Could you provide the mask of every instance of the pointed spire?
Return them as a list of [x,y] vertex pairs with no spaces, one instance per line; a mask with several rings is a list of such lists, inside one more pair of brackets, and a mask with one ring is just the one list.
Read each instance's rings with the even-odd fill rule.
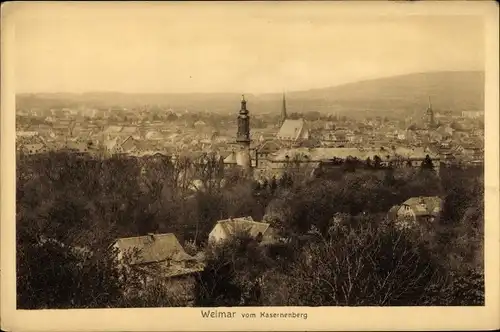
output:
[[240,114],[247,114],[246,103],[247,102],[243,93],[242,96],[241,103]]
[[431,100],[430,96],[428,97],[429,103],[428,108],[426,112],[428,123],[429,126],[434,126],[434,113],[432,107]]
[[285,92],[283,92],[282,97],[282,104],[281,117],[280,121],[282,125],[283,124],[287,118],[286,105],[286,101]]

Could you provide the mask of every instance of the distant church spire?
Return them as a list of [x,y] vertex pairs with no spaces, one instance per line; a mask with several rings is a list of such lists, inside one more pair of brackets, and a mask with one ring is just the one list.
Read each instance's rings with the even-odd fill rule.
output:
[[434,121],[434,112],[432,108],[431,99],[430,95],[428,98],[428,107],[426,113],[428,125],[431,127],[434,126],[435,122]]
[[282,100],[282,106],[280,122],[281,126],[284,123],[287,118],[286,103],[286,99],[285,94],[283,91]]

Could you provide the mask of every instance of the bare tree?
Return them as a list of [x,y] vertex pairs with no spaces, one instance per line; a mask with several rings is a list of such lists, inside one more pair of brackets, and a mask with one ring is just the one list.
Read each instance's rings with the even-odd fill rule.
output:
[[357,305],[405,305],[418,304],[427,287],[433,283],[434,277],[437,273],[437,269],[422,250],[416,250],[406,233],[385,227],[376,227],[365,225],[360,229],[338,228],[334,235],[328,238],[317,232],[318,240],[309,244],[303,252],[303,259],[299,260],[294,264],[287,284],[290,289],[289,305],[334,305],[339,306],[346,305],[350,306]]

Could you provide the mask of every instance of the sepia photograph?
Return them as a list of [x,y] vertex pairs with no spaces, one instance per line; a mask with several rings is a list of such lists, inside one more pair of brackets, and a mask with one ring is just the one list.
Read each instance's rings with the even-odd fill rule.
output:
[[[498,7],[468,4],[475,14],[434,12],[421,4],[404,8],[425,8],[407,16],[396,3],[388,6],[385,14],[374,9],[357,12],[353,6],[314,2],[226,3],[82,3],[69,2],[9,3],[14,29],[10,50],[10,104],[2,103],[2,117],[15,119],[12,147],[12,214],[2,213],[2,232],[12,234],[13,247],[1,250],[12,252],[13,310],[34,312],[44,309],[87,309],[192,308],[198,321],[236,319],[287,322],[312,320],[309,308],[342,307],[485,307],[488,299],[485,292],[485,223],[498,223],[498,201],[490,208],[491,217],[485,212],[485,190],[498,200],[498,173],[486,177],[486,160],[498,171],[498,141],[486,144],[488,132],[498,139],[498,122],[488,129],[487,112],[498,121],[498,92],[488,84],[489,43],[486,9],[493,9],[493,20],[498,29]],[[5,143],[6,122],[2,121],[2,151]],[[498,268],[498,256],[492,256],[491,263]],[[7,276],[2,260],[2,285]],[[490,234],[498,242],[496,227]],[[496,98],[488,107],[487,97]]]

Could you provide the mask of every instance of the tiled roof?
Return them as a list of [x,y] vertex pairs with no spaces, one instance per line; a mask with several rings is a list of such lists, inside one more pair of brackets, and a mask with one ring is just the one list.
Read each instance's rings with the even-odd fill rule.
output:
[[403,204],[409,206],[414,211],[417,216],[422,215],[436,215],[441,211],[442,199],[436,196],[429,197],[412,197],[406,200]]
[[258,233],[264,234],[268,229],[270,225],[267,223],[258,222],[254,221],[251,217],[243,217],[241,218],[232,218],[223,220],[219,220],[217,223],[224,231],[228,236],[233,236],[240,232],[248,232],[250,236],[254,237],[258,235]]
[[116,240],[115,244],[121,252],[132,251],[135,249],[140,250],[140,257],[132,261],[131,264],[159,262],[169,259],[169,260],[178,261],[193,260],[194,258],[186,253],[174,234],[170,233],[165,234],[153,234],[145,236],[123,238]]

